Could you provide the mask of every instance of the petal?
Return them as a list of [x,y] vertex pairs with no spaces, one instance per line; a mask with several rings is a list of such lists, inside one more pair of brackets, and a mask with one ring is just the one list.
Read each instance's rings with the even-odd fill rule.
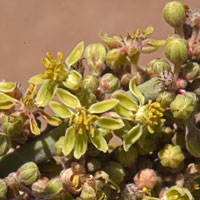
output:
[[78,72],[74,70],[73,70],[71,71],[70,71],[68,75],[67,80],[62,82],[65,87],[71,90],[77,90],[80,86],[82,78],[81,74]]
[[14,105],[13,102],[9,101],[4,101],[6,102],[0,102],[0,110],[8,110]]
[[64,89],[58,88],[57,91],[57,93],[56,93],[59,99],[66,105],[73,108],[79,107],[81,106],[80,102],[77,97]]
[[35,118],[33,114],[32,113],[29,117],[30,123],[30,128],[32,133],[37,136],[38,135],[40,135],[40,130],[36,122]]
[[0,91],[2,92],[9,93],[7,92],[12,92],[16,87],[17,83],[11,82],[0,82]]
[[83,155],[84,155],[87,150],[88,142],[88,137],[85,131],[84,130],[82,134],[77,134],[76,137],[76,141],[74,151],[74,156],[77,160],[78,159]]
[[57,126],[61,124],[62,122],[62,120],[61,120],[56,117],[51,116],[47,114],[47,113],[43,111],[39,111],[39,112],[43,118],[47,121],[47,123],[53,126]]
[[75,63],[79,60],[83,53],[84,49],[84,42],[81,42],[77,44],[76,47],[75,47],[67,58],[66,61],[65,61],[69,69],[74,63]]
[[109,110],[110,110],[116,106],[119,102],[117,99],[108,99],[110,100],[105,100],[94,104],[90,106],[89,111],[92,113],[103,113]]
[[129,88],[130,92],[134,95],[134,98],[135,96],[140,103],[140,105],[143,105],[145,100],[144,96],[142,94],[138,89],[135,84],[135,82],[134,78],[132,78],[129,84]]
[[46,80],[41,77],[43,77],[43,73],[40,74],[38,74],[32,77],[28,80],[29,83],[38,84],[40,84],[44,82]]
[[111,130],[116,130],[121,128],[125,125],[124,124],[122,120],[113,119],[113,118],[102,117],[98,119],[97,123],[99,127]]
[[72,134],[73,128],[74,127],[71,127],[67,129],[66,130],[63,144],[63,148],[62,150],[64,155],[66,156],[70,154],[73,149],[75,145],[75,135]]
[[106,153],[108,149],[108,145],[105,139],[101,133],[98,129],[95,129],[95,130],[93,138],[90,133],[90,139],[93,145],[99,150],[104,152],[105,153]]
[[17,102],[17,100],[5,94],[0,92],[0,110],[7,110],[11,108],[14,104],[14,102]]
[[121,105],[125,108],[132,111],[136,111],[138,107],[136,102],[134,101],[129,97],[124,94],[121,94],[119,93],[112,96],[119,100]]
[[120,116],[125,117],[131,119],[133,118],[133,114],[132,111],[131,111],[127,109],[123,106],[122,105],[120,102],[115,108],[115,110]]
[[125,135],[123,142],[123,146],[125,151],[128,151],[131,146],[139,139],[143,132],[143,130],[142,126],[140,126],[139,124],[135,126]]
[[53,111],[54,111],[57,116],[61,118],[66,118],[71,116],[71,111],[64,105],[54,101],[51,101],[49,104],[49,105]]
[[52,80],[48,79],[46,80],[45,80],[38,93],[36,99],[36,103],[40,106],[45,107],[49,102],[50,101],[54,98],[56,91],[57,88],[57,84],[52,82]]

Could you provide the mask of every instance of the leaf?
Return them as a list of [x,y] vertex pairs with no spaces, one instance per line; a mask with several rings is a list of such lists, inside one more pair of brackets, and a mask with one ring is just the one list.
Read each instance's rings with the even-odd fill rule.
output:
[[81,156],[84,155],[87,150],[88,142],[88,137],[85,131],[84,130],[82,134],[76,134],[76,139],[74,151],[74,156],[76,159],[80,159]]
[[136,111],[138,107],[136,102],[134,101],[130,98],[124,94],[122,94],[118,93],[112,96],[119,100],[120,104],[125,108],[128,110],[135,111]]
[[66,80],[67,81],[64,81],[62,82],[65,87],[71,90],[77,90],[80,86],[82,78],[81,74],[78,72],[74,70],[70,71]]
[[7,93],[10,92],[14,91],[14,89],[15,89],[17,84],[13,82],[0,82],[0,91],[3,92]]
[[140,105],[143,105],[145,100],[144,96],[142,94],[138,89],[136,86],[134,78],[132,78],[129,84],[129,89],[132,94],[133,96],[134,94],[134,98],[135,96],[138,101],[139,101]]
[[131,146],[139,139],[143,132],[143,129],[141,125],[139,124],[138,124],[132,128],[125,136],[123,142],[123,146],[125,151],[128,151]]
[[121,128],[125,125],[124,124],[122,120],[119,120],[111,118],[106,117],[102,117],[98,119],[97,124],[99,127],[111,130],[116,130]]
[[62,150],[64,155],[66,156],[70,154],[73,149],[75,145],[75,137],[76,139],[75,135],[72,134],[73,128],[74,127],[70,127],[68,128],[67,128],[65,133],[63,145],[63,149]]
[[34,115],[32,113],[29,117],[30,124],[30,128],[32,133],[37,136],[38,135],[40,135],[40,130],[35,119]]
[[46,80],[45,80],[43,84],[39,90],[39,91],[36,97],[36,102],[39,106],[44,107],[54,98],[56,92],[57,86],[57,84],[52,82],[52,80],[48,79]]
[[95,129],[94,136],[91,136],[91,133],[90,135],[90,139],[93,145],[99,150],[104,152],[105,153],[107,152],[108,148],[108,147],[107,143],[105,139],[101,133],[98,129]]
[[83,53],[84,49],[84,42],[81,42],[77,44],[76,47],[75,47],[67,58],[66,61],[65,61],[68,68],[69,70],[71,66],[79,60]]
[[120,102],[118,105],[117,103],[117,107],[116,105],[115,110],[120,116],[125,117],[131,119],[133,118],[133,114],[132,111],[131,111],[127,109],[123,106],[122,105]]
[[105,100],[94,104],[90,106],[89,111],[92,113],[103,113],[114,108],[119,102],[119,100],[115,99],[108,99],[110,100]]
[[57,91],[57,93],[56,93],[59,99],[66,105],[73,108],[79,107],[81,106],[80,102],[76,96],[65,90],[60,88],[58,88]]
[[57,126],[61,124],[62,122],[62,120],[61,120],[56,117],[51,116],[46,113],[43,111],[39,111],[39,112],[43,118],[47,121],[47,123],[53,126]]
[[61,118],[66,118],[71,116],[71,111],[67,108],[68,107],[64,105],[54,101],[51,101],[49,104],[50,108],[54,111],[57,116]]
[[32,77],[28,80],[29,83],[38,84],[40,84],[44,82],[46,80],[42,78],[44,73],[40,73],[42,74],[38,74]]

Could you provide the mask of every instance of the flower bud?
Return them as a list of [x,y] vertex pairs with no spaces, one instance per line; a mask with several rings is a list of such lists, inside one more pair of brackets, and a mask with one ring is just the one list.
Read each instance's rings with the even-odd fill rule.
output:
[[159,157],[161,161],[161,165],[164,167],[177,168],[181,163],[184,159],[184,156],[181,150],[180,146],[176,145],[174,146],[170,144],[168,144],[158,153],[158,157]]
[[32,191],[39,193],[43,193],[45,190],[47,184],[49,180],[47,177],[41,177],[41,178],[37,180],[37,181],[33,183],[31,187]]
[[153,76],[159,74],[165,70],[170,70],[171,68],[167,60],[160,58],[162,59],[158,58],[160,59],[153,59],[148,65],[147,69],[147,73],[151,76]]
[[44,192],[46,194],[52,194],[60,192],[63,188],[62,184],[62,180],[61,182],[60,178],[54,178],[50,180],[46,185]]
[[19,135],[22,131],[24,123],[24,121],[21,115],[20,114],[16,114],[14,113],[8,116],[6,115],[4,115],[2,120],[3,124],[2,122],[2,127],[5,133],[10,135],[11,137],[14,136]]
[[62,153],[64,138],[64,136],[61,136],[57,142],[56,141],[55,146],[56,154],[59,156],[63,156],[63,151]]
[[183,23],[185,19],[185,9],[183,3],[176,1],[171,1],[173,2],[168,2],[165,6],[163,10],[163,16],[165,20],[170,26],[175,27],[183,25]]
[[117,184],[121,184],[119,183],[123,182],[125,174],[123,167],[118,163],[113,161],[111,161],[107,163],[105,168],[103,169],[109,176],[109,178]]
[[118,89],[120,87],[120,83],[118,78],[112,74],[110,73],[105,74],[101,79],[100,82],[100,88],[106,93],[111,93]]
[[132,146],[129,150],[129,151],[126,152],[122,147],[119,147],[113,151],[113,159],[118,162],[124,167],[131,167],[129,168],[133,167],[134,163],[136,163],[137,158],[138,156],[138,152],[136,148]]
[[186,96],[178,94],[174,100],[170,105],[170,107],[173,113],[173,116],[176,118],[184,119],[188,119],[193,111],[194,111],[195,107],[194,102],[192,97],[188,96]]
[[194,45],[192,53],[192,58],[193,58],[198,61],[200,60],[200,45]]
[[87,46],[85,50],[85,54],[84,54],[88,64],[91,68],[96,75],[97,73],[97,75],[101,73],[104,62],[105,61],[106,51],[105,47],[102,44],[98,43],[93,43],[95,44],[91,44]]
[[17,175],[18,179],[22,184],[29,185],[33,184],[40,176],[40,174],[39,170],[37,166],[34,162],[28,162],[26,163],[20,167],[17,171]]
[[82,106],[86,106],[84,107],[89,108],[92,104],[96,102],[96,96],[93,92],[85,90],[79,90],[76,94],[76,95],[80,101]]
[[193,196],[192,195],[188,189],[182,187],[175,185],[177,186],[173,186],[167,190],[166,195],[166,200],[176,199],[187,200],[194,200]]
[[82,82],[82,89],[87,90],[92,92],[96,92],[99,85],[99,81],[98,78],[92,75],[87,75]]
[[[188,43],[186,40],[176,37],[172,37],[174,38],[169,38],[165,48],[165,55],[172,63],[180,65],[181,64],[186,60],[188,56],[188,52],[189,48]],[[176,72],[176,69],[175,70]]]
[[186,88],[188,83],[187,80],[180,78],[179,77],[176,81],[176,86],[177,84],[178,89],[182,89]]
[[101,162],[97,159],[94,158],[90,159],[88,162],[87,160],[86,166],[88,171],[93,173],[94,172],[100,169],[101,167]]
[[156,183],[158,178],[154,170],[150,169],[146,168],[148,169],[144,169],[140,171],[135,175],[134,180],[135,184],[137,185],[138,189],[143,190],[141,189],[146,188],[152,190],[154,187]]
[[133,74],[127,73],[125,74],[121,77],[120,83],[121,81],[121,85],[126,86],[128,87],[129,83],[133,76],[131,75]]
[[159,93],[157,98],[156,101],[160,103],[161,107],[165,108],[168,107],[175,97],[175,94],[172,92],[168,91],[164,91]]
[[192,81],[198,77],[200,73],[200,67],[198,63],[194,62],[190,62],[186,64],[183,69],[182,76],[188,80]]
[[1,156],[7,153],[9,150],[11,146],[11,142],[9,136],[5,135],[4,133],[0,133],[0,156]]
[[0,179],[0,200],[2,200],[6,199],[7,190],[7,186],[4,180]]

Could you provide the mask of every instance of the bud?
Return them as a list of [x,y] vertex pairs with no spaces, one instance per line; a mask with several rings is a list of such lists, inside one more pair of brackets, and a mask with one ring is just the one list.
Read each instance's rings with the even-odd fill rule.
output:
[[195,105],[192,97],[188,96],[186,96],[178,94],[174,100],[170,105],[170,107],[173,113],[174,118],[187,119],[189,118],[191,114],[194,110],[195,109]]
[[124,181],[124,179],[125,173],[123,168],[119,163],[112,161],[111,161],[107,163],[105,168],[103,169],[109,176],[109,178],[117,184],[119,184]]
[[126,86],[128,87],[129,85],[130,80],[132,79],[133,75],[129,73],[124,74],[121,78],[120,83],[121,81],[121,85]]
[[200,67],[198,63],[194,62],[190,62],[186,64],[183,69],[182,76],[188,80],[192,81],[198,77],[200,73]]
[[110,73],[105,74],[101,79],[100,82],[100,88],[106,93],[111,93],[118,89],[120,87],[120,83],[118,78],[112,74]]
[[20,167],[17,171],[17,175],[18,179],[22,184],[29,185],[33,184],[40,176],[40,173],[37,166],[34,162],[28,162],[26,163]]
[[[169,38],[165,48],[165,56],[173,63],[179,65],[183,63],[187,58],[188,56],[188,52],[189,48],[188,43],[187,41],[178,37],[174,36],[173,38]],[[176,72],[176,69],[175,70]]]
[[101,73],[104,62],[105,61],[106,51],[105,47],[102,44],[98,43],[93,43],[95,44],[91,44],[87,46],[85,50],[85,54],[84,54],[88,64],[91,68],[96,75],[97,73],[97,75]]
[[168,107],[175,97],[175,94],[172,92],[168,91],[164,91],[159,93],[157,98],[156,101],[160,103],[161,107],[165,108]]
[[83,90],[87,90],[95,93],[96,92],[99,85],[99,81],[97,77],[92,75],[87,75],[82,82],[82,86]]
[[41,177],[41,178],[37,180],[37,181],[32,184],[31,189],[35,192],[39,193],[43,193],[45,190],[47,184],[49,180],[47,177]]
[[93,92],[85,90],[79,90],[76,94],[76,95],[81,103],[81,105],[87,107],[85,108],[89,108],[92,104],[96,102],[96,96]]
[[61,182],[60,178],[54,178],[52,179],[47,183],[45,188],[44,193],[48,195],[48,194],[52,194],[60,192],[62,189],[63,191],[62,180]]
[[179,77],[176,81],[176,86],[177,84],[178,89],[182,89],[186,88],[188,83],[187,80],[180,78]]
[[176,145],[174,146],[170,144],[168,144],[158,153],[158,157],[159,157],[161,161],[161,165],[164,167],[176,168],[179,167],[179,166],[184,159],[184,156],[181,150],[180,146]]
[[24,120],[21,115],[17,113],[13,113],[13,114],[6,116],[8,115],[4,115],[2,120],[3,124],[2,122],[2,127],[5,133],[10,135],[11,137],[14,136],[19,135],[22,131],[24,123]]
[[134,180],[135,184],[137,185],[138,189],[143,190],[141,189],[146,188],[152,190],[154,187],[158,179],[158,178],[154,170],[150,169],[146,168],[148,169],[144,169],[140,171],[135,175]]
[[129,168],[133,167],[134,163],[136,163],[137,158],[138,156],[138,152],[136,148],[132,146],[129,150],[130,151],[123,151],[125,150],[121,147],[119,147],[113,151],[113,159],[118,162],[124,167],[131,167]]
[[167,60],[160,58],[162,59],[158,58],[160,59],[153,59],[148,65],[147,69],[147,73],[151,76],[153,76],[161,73],[166,70],[170,70],[171,68]]
[[178,186],[176,185],[177,186],[173,186],[168,189],[166,193],[166,200],[176,199],[187,200],[194,200],[194,199],[192,195],[189,190],[183,187]]
[[11,142],[9,136],[5,135],[4,133],[0,133],[0,156],[1,156],[7,153],[9,150],[11,146]]
[[86,166],[88,171],[93,173],[94,172],[100,169],[101,167],[101,163],[98,159],[94,158],[90,159],[88,162],[87,160]]
[[6,199],[7,190],[7,186],[4,180],[0,179],[0,199],[2,200]]
[[184,22],[185,18],[185,9],[183,3],[176,1],[171,1],[173,2],[168,2],[165,6],[163,10],[163,16],[165,20],[169,25],[173,27],[182,26]]
[[193,58],[198,61],[200,60],[200,45],[194,45],[192,53]]
[[63,156],[63,151],[62,153],[64,138],[64,136],[61,136],[57,142],[56,141],[55,146],[56,154],[59,156]]

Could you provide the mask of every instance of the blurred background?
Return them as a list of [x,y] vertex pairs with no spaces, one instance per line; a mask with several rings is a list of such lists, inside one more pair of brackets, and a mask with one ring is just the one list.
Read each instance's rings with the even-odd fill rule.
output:
[[[43,67],[40,59],[44,57],[47,51],[51,52],[55,57],[57,51],[61,51],[66,58],[69,53],[78,42],[84,41],[86,47],[89,43],[100,42],[99,33],[107,33],[111,36],[116,35],[125,35],[127,32],[132,33],[138,28],[144,29],[151,24],[154,28],[153,39],[165,39],[173,29],[165,23],[161,13],[164,6],[168,1],[166,0],[14,0],[4,1],[6,0],[0,0],[0,76],[0,80],[4,79],[8,81],[13,81],[20,82],[25,88],[27,85],[27,81],[30,77],[43,71]],[[157,52],[150,55],[141,56],[140,63],[144,65],[148,63],[153,58],[165,56],[162,49]],[[192,8],[196,8],[200,7],[200,0],[183,0],[187,4]]]

